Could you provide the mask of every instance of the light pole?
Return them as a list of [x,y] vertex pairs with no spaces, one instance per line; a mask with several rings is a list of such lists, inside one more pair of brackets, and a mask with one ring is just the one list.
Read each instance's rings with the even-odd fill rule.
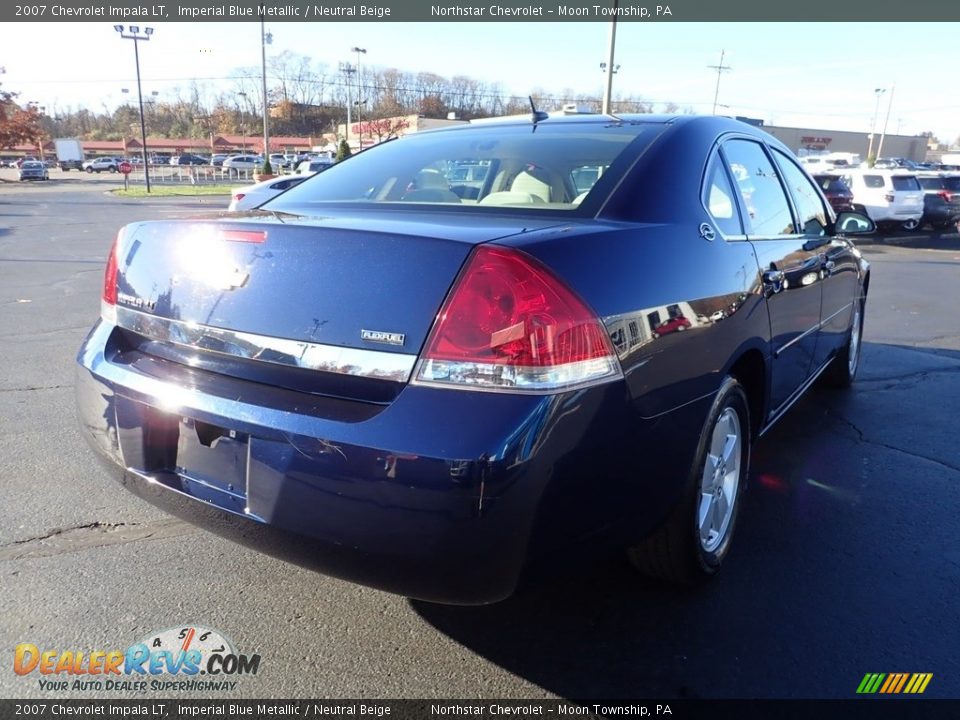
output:
[[361,117],[361,106],[364,101],[362,98],[361,72],[360,55],[368,53],[366,49],[356,46],[350,49],[357,54],[357,61],[356,68],[358,92],[357,95],[357,111],[358,133],[358,138],[359,150],[363,148],[362,134],[363,136]]
[[[243,105],[240,105],[240,122],[241,136],[242,154],[246,154],[245,129],[245,118]],[[244,92],[238,92],[236,96],[243,98],[243,102],[247,103],[247,94]]]
[[601,63],[601,68],[606,68],[608,72],[602,100],[602,105],[601,112],[608,115],[611,114],[613,76],[620,67],[614,63],[615,53],[616,27],[616,21],[618,6],[618,0],[612,0],[612,6],[611,21],[608,48],[608,63]]
[[268,117],[268,103],[266,73],[266,45],[272,41],[272,35],[265,32],[265,20],[261,18],[261,37],[262,59],[262,82],[263,104],[263,155],[265,164],[269,162],[269,140]]
[[887,91],[883,88],[876,88],[874,92],[876,96],[875,109],[869,139],[867,158],[871,168],[876,160],[872,158],[873,144],[877,120],[879,109],[880,96]]
[[352,108],[351,83],[350,76],[356,69],[348,62],[339,64],[340,71],[345,74],[346,78],[347,102],[347,115],[344,138],[349,146],[349,140],[350,126],[352,122]]
[[152,27],[144,27],[142,34],[139,26],[131,25],[126,31],[123,25],[118,24],[113,26],[123,39],[131,39],[134,43],[139,105],[143,163],[146,189],[147,194],[151,192],[149,172],[147,157],[147,145],[140,71],[138,45],[139,41],[149,41],[154,31]]

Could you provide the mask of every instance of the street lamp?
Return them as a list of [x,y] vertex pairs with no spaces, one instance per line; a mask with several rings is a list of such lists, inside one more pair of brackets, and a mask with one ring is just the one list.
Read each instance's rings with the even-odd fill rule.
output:
[[352,122],[352,107],[351,86],[350,75],[357,70],[348,62],[346,63],[339,63],[339,70],[344,73],[346,77],[347,103],[347,117],[345,129],[345,134],[344,138],[349,146],[349,140],[350,126]]
[[364,101],[361,96],[362,92],[360,55],[368,53],[366,49],[355,46],[350,51],[357,53],[357,62],[356,67],[358,92],[357,99],[358,143],[361,150],[363,146],[362,135],[363,135],[361,117],[361,106]]
[[263,155],[265,163],[269,161],[269,141],[268,118],[268,104],[266,74],[266,45],[272,42],[272,34],[265,32],[265,20],[261,18],[261,37],[262,59],[262,81],[263,103]]
[[[245,116],[242,104],[240,107],[240,123],[241,135],[242,153],[246,155],[245,128]],[[237,96],[243,98],[243,102],[246,103],[248,99],[247,93],[238,91]]]
[[879,110],[879,104],[881,95],[887,91],[883,88],[876,88],[874,92],[876,96],[875,111],[871,127],[871,132],[869,138],[867,158],[871,165],[876,161],[872,157],[872,151],[877,119]]
[[120,34],[121,38],[132,40],[134,44],[139,105],[143,163],[146,189],[147,193],[151,192],[147,154],[147,144],[139,60],[138,42],[143,41],[149,41],[154,31],[152,27],[145,27],[142,32],[140,26],[132,25],[125,29],[123,25],[114,25],[114,30]]
[[613,77],[619,68],[615,61],[616,20],[618,12],[618,0],[612,0],[612,8],[610,30],[608,46],[608,61],[605,63],[601,63],[601,67],[607,74],[602,101],[601,113],[608,115],[611,114]]

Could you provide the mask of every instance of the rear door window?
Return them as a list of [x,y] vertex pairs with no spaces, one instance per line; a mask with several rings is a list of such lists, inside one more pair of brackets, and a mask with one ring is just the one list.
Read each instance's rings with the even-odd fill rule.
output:
[[748,216],[744,221],[748,234],[760,237],[771,237],[794,234],[795,228],[792,213],[782,185],[772,162],[760,144],[751,140],[735,139],[723,144],[723,154],[734,179]]
[[773,153],[776,158],[791,196],[793,200],[803,234],[810,236],[820,236],[825,235],[828,215],[816,187],[786,154],[774,149]]

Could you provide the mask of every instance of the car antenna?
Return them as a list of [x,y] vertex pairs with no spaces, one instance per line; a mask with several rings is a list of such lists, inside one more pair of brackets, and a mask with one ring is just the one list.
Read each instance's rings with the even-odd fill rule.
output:
[[532,96],[527,96],[531,107],[531,121],[535,124],[543,120],[545,120],[549,117],[547,113],[542,111],[537,110]]

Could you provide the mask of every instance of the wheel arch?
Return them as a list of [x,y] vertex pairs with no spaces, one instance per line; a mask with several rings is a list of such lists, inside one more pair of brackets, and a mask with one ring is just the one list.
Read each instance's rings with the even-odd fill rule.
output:
[[748,399],[748,407],[750,415],[750,422],[751,436],[756,439],[762,427],[765,415],[767,388],[767,364],[763,353],[758,348],[747,348],[741,352],[731,364],[728,370],[728,374],[734,377],[743,387]]

